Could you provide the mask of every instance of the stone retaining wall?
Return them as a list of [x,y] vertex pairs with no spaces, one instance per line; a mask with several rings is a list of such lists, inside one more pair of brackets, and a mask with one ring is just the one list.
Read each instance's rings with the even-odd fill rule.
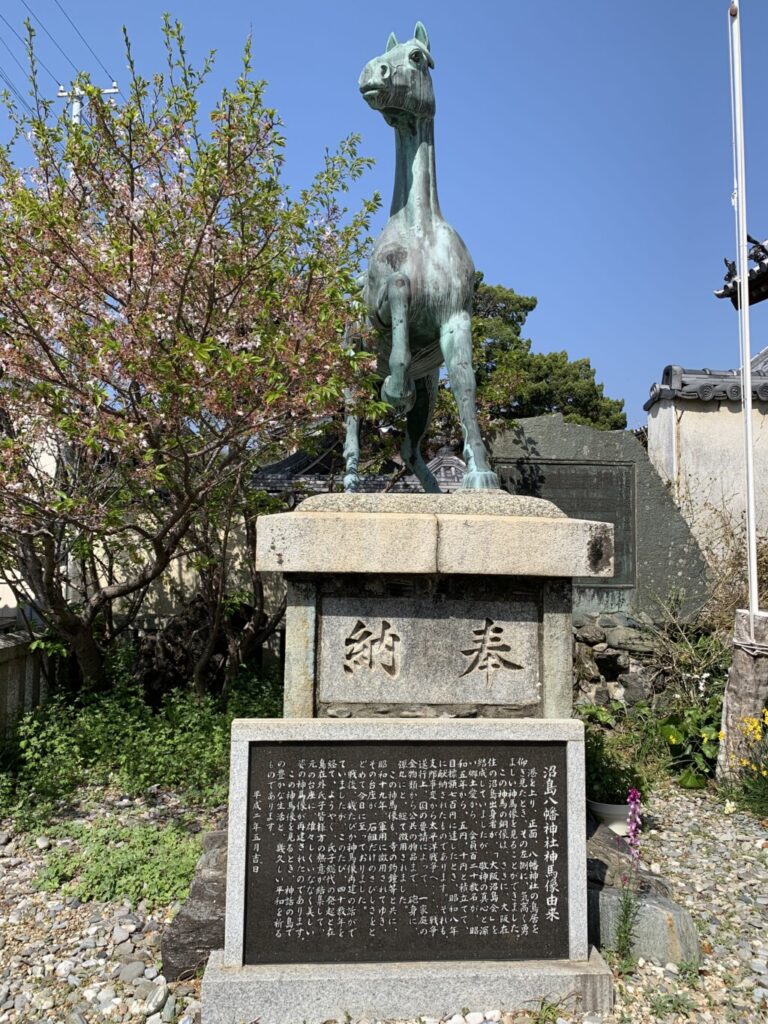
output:
[[572,630],[574,638],[574,703],[604,705],[616,699],[631,706],[651,696],[656,673],[650,664],[654,649],[653,636],[649,629],[651,621],[632,617],[620,612],[593,614],[574,613]]

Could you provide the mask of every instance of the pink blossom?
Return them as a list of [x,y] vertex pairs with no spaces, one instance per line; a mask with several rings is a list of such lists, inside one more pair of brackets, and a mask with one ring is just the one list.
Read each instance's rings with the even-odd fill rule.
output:
[[627,819],[628,832],[627,833],[627,845],[629,846],[633,865],[636,865],[639,860],[640,854],[641,806],[641,793],[634,787],[628,791],[627,802],[629,807]]

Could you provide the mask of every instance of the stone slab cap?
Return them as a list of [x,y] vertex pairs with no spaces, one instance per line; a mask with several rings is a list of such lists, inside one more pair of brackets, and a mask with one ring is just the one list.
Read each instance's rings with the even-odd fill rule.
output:
[[489,742],[567,742],[584,743],[585,728],[581,719],[428,719],[412,720],[375,718],[338,720],[313,718],[293,719],[234,719],[231,728],[232,742],[260,742],[381,741],[402,742],[433,741],[452,742],[480,741]]
[[613,524],[570,518],[549,501],[497,491],[476,491],[443,495],[421,494],[333,494],[314,496],[303,502],[296,511],[259,517],[256,562],[258,570],[294,573],[404,573],[606,578],[613,575]]

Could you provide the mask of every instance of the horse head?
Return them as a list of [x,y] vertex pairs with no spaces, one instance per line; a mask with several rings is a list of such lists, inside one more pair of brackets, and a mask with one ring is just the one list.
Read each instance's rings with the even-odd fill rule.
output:
[[429,69],[435,66],[430,52],[428,35],[422,22],[417,22],[412,39],[404,43],[398,43],[394,33],[390,34],[385,53],[369,61],[364,67],[359,79],[359,88],[364,98],[373,109],[380,110],[390,127],[407,117],[433,118],[435,114],[435,100]]

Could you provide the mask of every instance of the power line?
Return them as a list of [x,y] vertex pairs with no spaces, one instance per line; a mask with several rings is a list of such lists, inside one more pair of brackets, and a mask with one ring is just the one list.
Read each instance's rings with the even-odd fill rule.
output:
[[101,68],[110,80],[114,82],[114,77],[109,71],[85,38],[75,23],[58,0],[54,1],[65,17]]
[[13,82],[0,65],[0,79],[15,96],[20,103],[26,108],[29,114],[33,114],[34,112],[30,104],[20,92]]
[[[1,12],[0,15],[0,19],[4,23],[17,39],[21,42],[22,46],[26,49],[27,43],[21,35],[17,32],[9,21],[5,17]],[[61,83],[61,79],[54,75],[53,73],[41,59],[35,53],[35,60],[46,72],[57,86]]]
[[0,41],[26,78],[28,74],[28,68],[25,68],[24,66],[12,50],[4,38],[0,35]]
[[37,23],[56,48],[63,58],[71,63],[73,69],[76,75],[79,75],[81,70],[69,54],[65,52],[55,39],[45,27],[35,12],[25,0],[21,1],[35,19]]

